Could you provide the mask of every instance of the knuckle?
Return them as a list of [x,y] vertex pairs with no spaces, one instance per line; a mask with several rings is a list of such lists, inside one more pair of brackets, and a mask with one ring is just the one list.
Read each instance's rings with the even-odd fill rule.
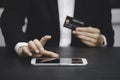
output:
[[96,34],[96,38],[99,38],[99,34]]
[[100,29],[96,28],[96,31],[99,33],[101,33]]
[[90,25],[88,28],[92,28]]
[[29,47],[25,46],[20,47],[23,49],[21,50],[24,50],[29,49],[27,48]]
[[39,40],[37,39],[32,40],[35,42],[36,42]]
[[30,42],[28,45],[28,47],[33,48],[31,49],[36,49],[36,47],[33,42]]
[[34,42],[31,40],[27,43],[30,44]]
[[89,30],[94,28],[93,27],[89,26],[89,27],[85,29]]

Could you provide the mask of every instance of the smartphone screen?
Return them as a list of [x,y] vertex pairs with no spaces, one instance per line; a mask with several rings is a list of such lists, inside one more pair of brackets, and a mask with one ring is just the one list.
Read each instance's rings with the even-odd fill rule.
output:
[[72,64],[83,64],[83,63],[82,59],[78,58],[74,59],[72,59]]
[[55,59],[57,58],[37,58],[36,61],[36,63],[60,63],[60,59],[59,58]]
[[31,64],[36,65],[44,65],[44,66],[46,65],[51,66],[49,65],[53,66],[51,65],[62,66],[76,66],[87,65],[87,60],[84,58],[35,58],[31,60]]

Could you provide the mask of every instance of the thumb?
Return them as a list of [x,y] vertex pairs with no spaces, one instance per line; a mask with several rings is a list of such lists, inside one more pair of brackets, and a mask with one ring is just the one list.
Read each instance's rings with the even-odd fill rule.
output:
[[40,41],[40,42],[42,45],[43,47],[45,45],[47,41],[51,39],[51,36],[49,35],[45,35],[47,36],[42,37]]

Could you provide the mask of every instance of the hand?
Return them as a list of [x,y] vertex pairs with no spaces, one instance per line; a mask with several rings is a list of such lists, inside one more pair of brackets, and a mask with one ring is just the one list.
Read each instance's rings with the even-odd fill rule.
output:
[[55,58],[59,57],[59,55],[53,52],[45,50],[44,47],[44,46],[49,39],[51,39],[51,36],[45,35],[47,36],[42,37],[40,41],[38,39],[34,39],[32,42],[32,40],[28,42],[28,46],[23,46],[18,49],[18,55],[24,57],[24,56],[35,57],[40,57],[44,55],[44,56],[49,57]]
[[85,44],[90,47],[101,47],[103,45],[104,41],[102,35],[101,37],[101,33],[99,29],[91,27],[78,27],[78,29],[77,27],[75,31],[73,31],[73,34]]

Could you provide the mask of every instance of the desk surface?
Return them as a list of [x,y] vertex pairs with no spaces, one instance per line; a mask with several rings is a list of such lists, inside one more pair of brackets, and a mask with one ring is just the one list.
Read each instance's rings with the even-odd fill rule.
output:
[[2,47],[0,49],[0,79],[5,80],[9,80],[7,79],[14,80],[120,80],[120,49],[119,47],[113,48],[75,48],[71,47],[67,48],[48,48],[48,49],[53,51],[59,53],[61,57],[82,57],[87,58],[88,62],[88,65],[84,67],[33,67],[30,63],[29,59],[21,59],[17,57],[13,56],[10,56],[15,53],[7,53],[6,48]]

